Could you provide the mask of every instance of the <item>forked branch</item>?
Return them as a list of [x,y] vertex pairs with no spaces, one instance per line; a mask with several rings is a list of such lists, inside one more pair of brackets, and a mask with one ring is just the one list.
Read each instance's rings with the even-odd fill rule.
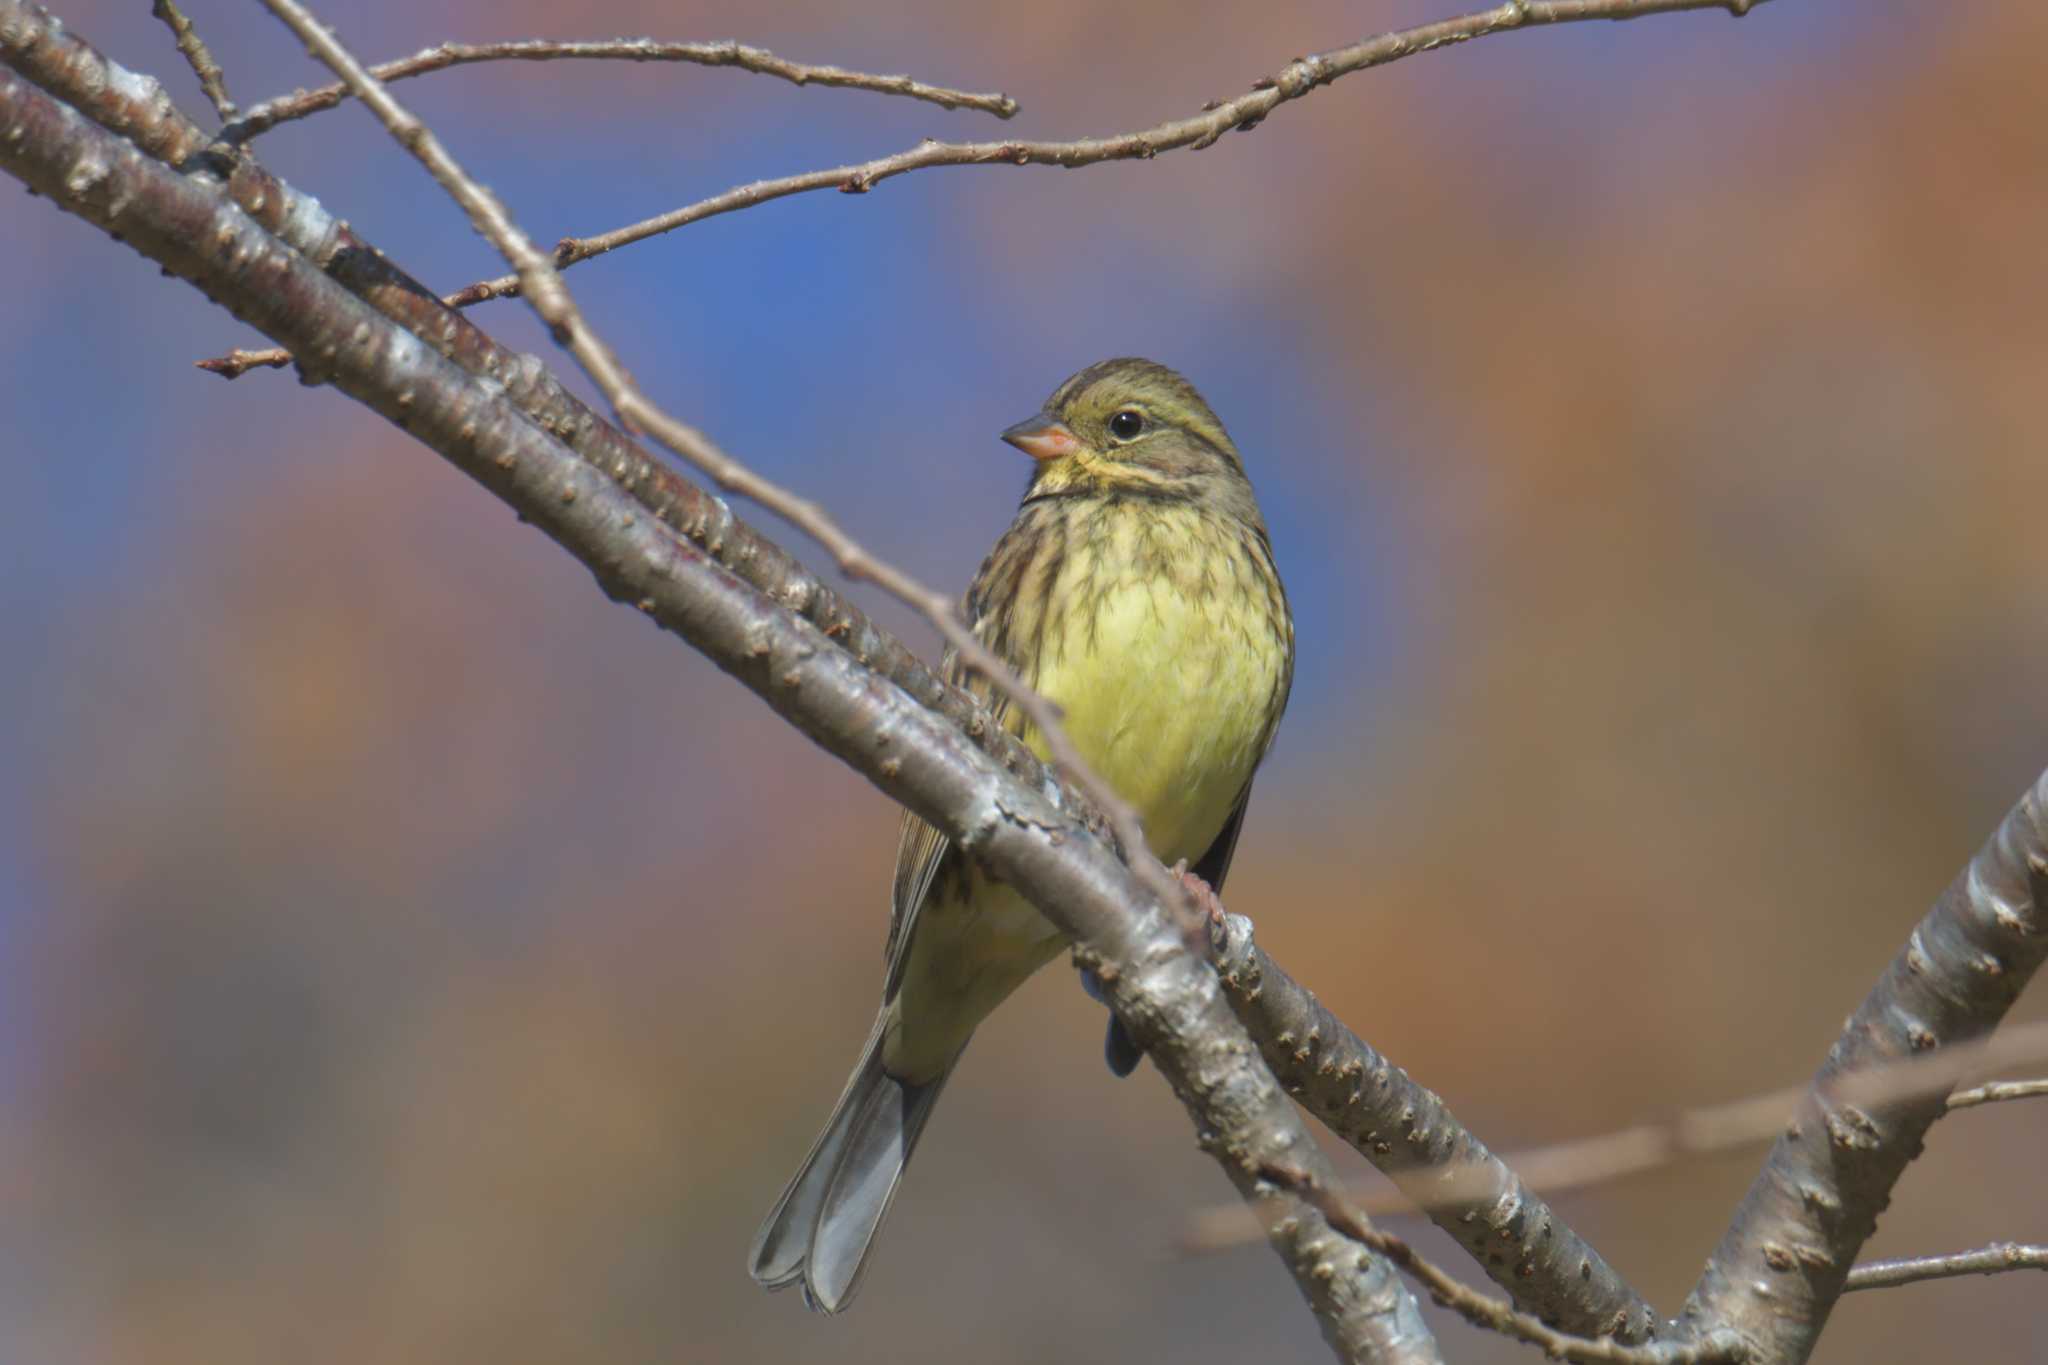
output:
[[1683,1322],[1731,1326],[1745,1337],[1759,1360],[1798,1362],[1809,1355],[1900,1174],[1920,1154],[1926,1131],[1948,1110],[1943,1091],[1868,1099],[1855,1091],[1861,1075],[1916,1057],[1915,1066],[1939,1064],[1942,1052],[1990,1035],[2048,953],[2048,773],[2043,774],[1927,914],[1848,1023],[1785,1127],[1688,1302]]

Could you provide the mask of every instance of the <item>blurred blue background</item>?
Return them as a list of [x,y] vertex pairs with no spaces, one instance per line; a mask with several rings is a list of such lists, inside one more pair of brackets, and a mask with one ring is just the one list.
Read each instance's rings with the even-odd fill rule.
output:
[[[1008,519],[1025,470],[994,437],[1075,368],[1115,353],[1165,360],[1200,385],[1248,455],[1301,629],[1298,683],[1226,896],[1280,959],[1504,1150],[1800,1079],[1924,907],[2048,758],[2048,554],[2037,394],[2048,345],[2048,134],[2034,69],[2048,21],[2016,0],[1970,8],[1812,1],[1506,35],[1348,78],[1203,152],[1085,169],[947,168],[716,218],[573,270],[578,298],[656,398],[760,470],[829,504],[867,545],[932,582],[958,588]],[[745,1244],[842,1083],[877,992],[895,814],[709,666],[594,593],[584,571],[419,447],[338,396],[266,371],[223,385],[190,362],[261,340],[124,248],[20,193],[0,200],[8,326],[0,331],[0,639],[0,1046],[0,1358],[14,1361],[982,1359],[1316,1357],[1315,1328],[1264,1251],[1188,1260],[1171,1249],[1184,1217],[1229,1194],[1152,1074],[1113,1084],[1096,1059],[1100,1016],[1058,967],[976,1039],[853,1312],[827,1322],[746,1283]],[[1444,3],[971,7],[592,3],[331,8],[344,39],[378,60],[451,38],[729,35],[791,56],[1016,95],[1015,121],[693,67],[554,64],[464,68],[398,87],[541,241],[602,230],[747,181],[947,139],[1084,136],[1150,125],[1236,93],[1297,55],[1456,12]],[[262,159],[438,289],[502,272],[488,248],[358,106],[263,137]],[[2041,1116],[2010,1106],[1946,1123],[1898,1193],[1874,1251],[1933,1252],[2039,1233]],[[1747,1152],[1565,1196],[1562,1210],[1663,1307],[1675,1309],[1756,1163]],[[2022,1278],[1857,1295],[1839,1310],[1820,1360],[2034,1359],[2045,1335]],[[244,105],[325,76],[254,6],[189,3]],[[75,0],[57,8],[87,38],[206,109],[147,7]],[[516,302],[475,314],[499,338],[570,368]],[[1448,1324],[1456,1359],[1522,1358]],[[930,632],[867,593],[861,599],[923,648]]]

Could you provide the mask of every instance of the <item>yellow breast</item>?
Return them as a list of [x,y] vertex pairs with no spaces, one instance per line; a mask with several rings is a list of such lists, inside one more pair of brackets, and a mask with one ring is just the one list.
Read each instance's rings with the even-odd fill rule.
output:
[[[1134,503],[1119,510],[1076,541],[1057,571],[1061,581],[1047,599],[1072,604],[1050,616],[1030,675],[1036,687],[1064,709],[1066,731],[1088,762],[1138,810],[1154,853],[1165,862],[1198,859],[1221,831],[1271,738],[1290,668],[1292,633],[1262,546],[1253,553],[1240,543],[1242,531],[1198,512]],[[1026,739],[1043,753],[1042,739],[1029,733]]]

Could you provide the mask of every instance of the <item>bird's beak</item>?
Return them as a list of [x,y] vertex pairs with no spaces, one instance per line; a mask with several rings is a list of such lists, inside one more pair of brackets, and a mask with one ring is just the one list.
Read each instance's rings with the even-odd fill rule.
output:
[[1002,431],[1000,438],[1038,461],[1046,462],[1072,455],[1081,449],[1079,440],[1067,425],[1044,413],[1039,413]]

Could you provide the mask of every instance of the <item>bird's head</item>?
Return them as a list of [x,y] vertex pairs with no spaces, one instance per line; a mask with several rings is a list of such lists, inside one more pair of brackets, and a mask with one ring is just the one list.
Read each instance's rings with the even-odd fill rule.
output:
[[1119,358],[1096,364],[1067,379],[1050,397],[1041,412],[1003,431],[1000,437],[1037,461],[1026,498],[1080,494],[1119,495],[1202,501],[1223,498],[1233,510],[1257,520],[1237,450],[1218,418],[1194,387],[1174,371],[1147,359]]

